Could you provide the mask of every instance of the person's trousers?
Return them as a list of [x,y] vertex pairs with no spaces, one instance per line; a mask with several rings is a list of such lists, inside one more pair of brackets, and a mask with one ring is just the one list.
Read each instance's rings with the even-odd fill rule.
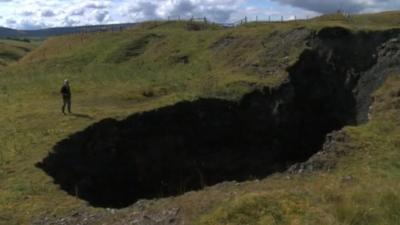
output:
[[68,112],[71,113],[71,98],[69,97],[63,97],[63,101],[62,112],[65,113],[65,107],[67,107]]

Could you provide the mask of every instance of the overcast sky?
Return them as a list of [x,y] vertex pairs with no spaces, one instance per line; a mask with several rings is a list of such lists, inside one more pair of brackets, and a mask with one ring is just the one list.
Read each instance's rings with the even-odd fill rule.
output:
[[339,9],[353,13],[374,12],[400,9],[400,0],[0,0],[0,26],[21,29],[34,29],[63,26],[74,26],[94,24],[107,24],[112,23],[135,22],[154,19],[165,19],[169,17],[206,17],[217,22],[231,22],[246,16],[253,20],[257,15],[259,19],[264,19],[270,16],[273,18],[280,18],[281,14],[287,18],[292,18],[296,16],[301,18],[314,16],[323,13],[335,12]]

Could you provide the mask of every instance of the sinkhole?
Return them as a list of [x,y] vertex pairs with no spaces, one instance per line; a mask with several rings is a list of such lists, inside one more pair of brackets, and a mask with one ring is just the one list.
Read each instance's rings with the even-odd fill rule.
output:
[[61,141],[53,147],[53,151],[41,162],[36,165],[54,178],[54,182],[71,195],[86,200],[93,206],[119,208],[128,206],[140,199],[148,199],[173,196],[225,181],[242,181],[258,178],[263,178],[275,172],[285,171],[293,163],[302,162],[321,149],[327,134],[346,125],[354,125],[364,121],[367,116],[371,92],[383,81],[378,65],[387,62],[381,57],[372,57],[380,54],[379,46],[392,35],[351,34],[343,28],[331,28],[331,30],[324,30],[312,37],[312,47],[303,52],[298,62],[288,69],[289,77],[288,82],[275,89],[266,88],[247,94],[238,103],[219,99],[201,99],[191,102],[182,102],[155,110],[133,115],[123,120],[105,119]]

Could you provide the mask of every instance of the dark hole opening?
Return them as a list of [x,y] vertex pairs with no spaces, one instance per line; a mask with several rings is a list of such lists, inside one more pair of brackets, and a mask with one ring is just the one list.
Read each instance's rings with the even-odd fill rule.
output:
[[106,119],[95,124],[83,131],[75,134],[57,144],[51,154],[38,165],[49,174],[61,188],[70,194],[86,200],[95,206],[120,208],[127,206],[142,198],[152,198],[175,195],[225,181],[242,181],[254,178],[262,178],[272,173],[285,170],[291,163],[303,161],[320,149],[326,134],[354,121],[354,99],[351,94],[351,90],[346,90],[341,79],[336,76],[321,76],[319,68],[301,68],[305,65],[299,64],[298,73],[293,73],[291,82],[276,90],[256,91],[245,96],[239,103],[215,99],[202,99],[192,102],[185,102],[152,111],[134,115],[122,121]]
[[[216,99],[202,99],[192,102],[183,102],[156,110],[139,114],[135,114],[121,121],[105,119],[59,142],[48,156],[38,166],[50,175],[61,188],[70,194],[88,201],[91,205],[118,208],[127,206],[140,199],[172,196],[224,181],[241,181],[257,178],[263,178],[273,173],[286,170],[292,163],[304,161],[321,148],[327,134],[348,124],[356,124],[360,112],[356,112],[359,99],[355,99],[353,92],[359,78],[348,73],[352,63],[346,62],[346,46],[331,54],[330,50],[305,50],[298,63],[289,69],[289,82],[276,89],[266,89],[246,94],[239,103]],[[364,71],[372,66],[376,62],[368,58],[362,60],[365,55],[373,55],[373,46],[359,60],[361,66],[355,70]]]

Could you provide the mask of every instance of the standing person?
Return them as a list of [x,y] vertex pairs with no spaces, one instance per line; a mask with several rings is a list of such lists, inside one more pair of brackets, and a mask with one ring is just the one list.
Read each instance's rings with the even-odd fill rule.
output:
[[63,99],[62,113],[65,114],[65,108],[67,105],[68,113],[71,113],[71,91],[70,87],[69,82],[68,80],[64,80],[64,83],[61,89],[61,92]]

